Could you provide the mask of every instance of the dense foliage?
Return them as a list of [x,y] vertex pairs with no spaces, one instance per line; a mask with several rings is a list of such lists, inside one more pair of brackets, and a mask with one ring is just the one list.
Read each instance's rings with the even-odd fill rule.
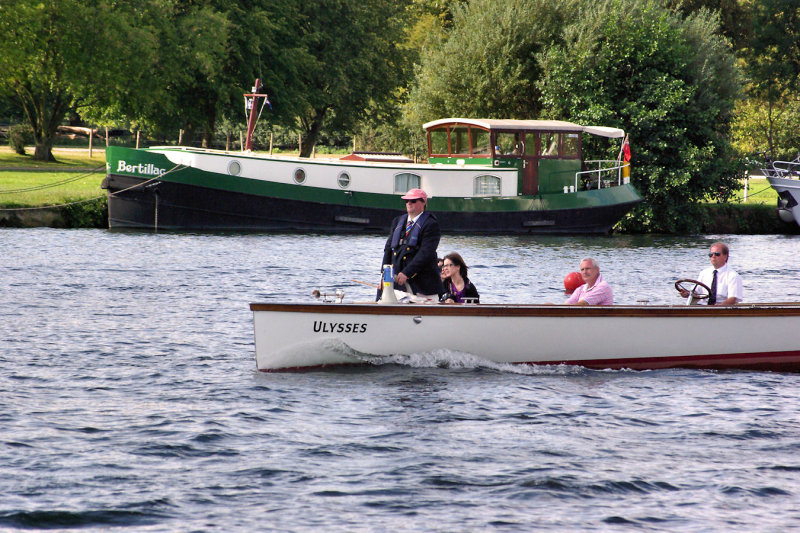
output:
[[35,158],[45,160],[52,159],[51,147],[56,130],[70,109],[79,102],[111,96],[131,73],[141,72],[151,51],[136,28],[136,12],[129,1],[119,0],[113,4],[75,0],[60,0],[56,2],[34,2],[23,0],[2,0],[0,9],[0,93],[13,102],[21,109],[32,128],[35,141]]
[[[791,127],[797,123],[796,113],[800,103],[800,4],[795,0],[759,0],[753,3],[751,13],[752,35],[742,53],[748,78],[747,89],[751,99],[741,116],[749,123],[756,117],[761,121],[761,133],[756,137],[759,148],[777,156],[800,151],[797,131],[787,132],[782,128]],[[744,126],[739,132],[753,130]]]
[[573,15],[577,4],[573,1],[553,2],[545,0],[510,0],[506,3],[492,0],[473,0],[455,10],[453,28],[442,41],[426,49],[406,108],[405,119],[408,126],[419,125],[428,121],[449,116],[461,116],[487,118],[536,118],[541,111],[541,101],[536,82],[543,73],[535,55],[561,40],[561,34],[567,19]]
[[[797,119],[800,106],[800,4],[795,0],[529,0],[343,0],[319,3],[296,0],[77,0],[0,0],[0,114],[15,121],[22,116],[32,129],[38,159],[50,159],[55,129],[69,115],[93,124],[138,129],[154,140],[175,139],[181,129],[184,142],[212,143],[218,131],[228,143],[237,139],[245,120],[241,94],[259,77],[273,105],[263,116],[257,136],[267,143],[271,132],[283,144],[303,136],[303,155],[309,155],[318,141],[347,145],[356,135],[359,148],[404,150],[410,154],[423,146],[422,122],[448,116],[520,118],[555,118],[622,127],[632,135],[634,182],[647,200],[624,224],[631,231],[691,231],[697,228],[696,205],[710,198],[723,201],[737,187],[742,156],[769,149],[775,156],[791,157],[800,149]],[[744,77],[734,67],[735,54]]]
[[734,146],[739,153],[749,155],[754,168],[759,168],[759,164],[764,161],[764,154],[775,160],[791,161],[800,155],[800,98],[796,95],[786,97],[776,102],[766,101],[756,98],[742,100],[737,103],[732,131],[732,138]]
[[627,223],[628,229],[655,231],[695,231],[692,207],[702,200],[727,198],[737,186],[741,173],[729,141],[729,127],[739,83],[733,56],[726,41],[718,35],[717,17],[702,10],[684,19],[671,13],[654,1],[606,0],[589,7],[566,31],[567,38],[565,44],[549,49],[541,58],[545,75],[540,82],[545,104],[551,116],[571,119],[577,122],[621,127],[629,133],[635,155],[633,182],[647,199]]

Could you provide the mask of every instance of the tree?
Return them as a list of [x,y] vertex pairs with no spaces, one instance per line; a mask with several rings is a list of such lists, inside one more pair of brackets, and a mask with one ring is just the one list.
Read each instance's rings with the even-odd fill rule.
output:
[[742,55],[748,77],[748,94],[757,102],[761,102],[766,128],[767,150],[773,154],[776,150],[776,133],[773,125],[782,121],[781,113],[783,109],[796,107],[800,85],[800,4],[795,0],[754,0],[752,7],[752,35]]
[[119,0],[113,3],[72,0],[33,2],[22,0],[3,0],[0,4],[0,60],[0,91],[9,96],[23,111],[33,130],[35,146],[34,159],[53,160],[52,146],[57,128],[69,110],[77,105],[106,96],[125,83],[133,83],[146,72],[145,67],[152,53],[147,45],[150,36],[137,30],[137,11],[133,0]]
[[[213,132],[219,95],[229,89],[224,80],[223,71],[229,48],[230,24],[226,15],[206,1],[148,0],[137,5],[135,30],[148,50],[141,61],[131,57],[135,50],[125,50],[117,60],[124,63],[137,60],[140,69],[131,71],[130,82],[117,85],[114,91],[94,100],[81,102],[81,116],[100,124],[113,125],[128,125],[153,135],[167,135],[183,128],[187,133],[186,138],[191,139],[194,131]],[[242,90],[240,85],[237,89],[240,97]],[[206,127],[209,120],[212,126]]]
[[729,43],[719,35],[719,22],[715,14],[702,9],[684,19],[651,0],[606,0],[597,4],[590,1],[575,23],[567,28],[565,44],[552,48],[540,56],[545,75],[539,85],[550,116],[584,123],[617,126],[629,132],[634,155],[632,181],[646,200],[624,223],[628,229],[672,232],[698,230],[699,203],[708,198],[725,199],[739,187],[741,163],[734,155],[729,138],[730,120],[740,84]]
[[389,0],[335,0],[323,3],[301,2],[301,25],[295,29],[299,34],[298,45],[305,53],[294,62],[293,79],[283,79],[285,84],[281,91],[274,91],[276,110],[284,116],[288,113],[294,115],[303,136],[302,156],[309,156],[322,130],[352,130],[360,120],[369,114],[392,113],[391,95],[406,82],[408,70],[407,53],[401,46],[404,25],[401,2]]
[[732,43],[734,50],[738,50],[745,46],[749,35],[751,25],[749,4],[752,0],[665,0],[665,4],[685,17],[704,9],[710,12],[714,12],[720,17],[720,33]]
[[[735,118],[732,128],[732,137],[734,146],[739,153],[747,156],[766,151],[775,160],[793,160],[800,152],[800,99],[788,97],[776,102],[765,101],[755,98],[751,98],[737,102]],[[757,159],[752,162],[759,165],[763,160]]]
[[552,43],[559,42],[563,28],[576,7],[575,1],[553,2],[542,0],[511,0],[507,2],[497,2],[493,0],[475,0],[454,10],[454,26],[441,42],[428,47],[423,54],[405,112],[405,123],[410,127],[435,119],[450,116],[464,116],[490,118],[536,118],[541,110],[540,96],[536,83],[542,74],[536,55]]

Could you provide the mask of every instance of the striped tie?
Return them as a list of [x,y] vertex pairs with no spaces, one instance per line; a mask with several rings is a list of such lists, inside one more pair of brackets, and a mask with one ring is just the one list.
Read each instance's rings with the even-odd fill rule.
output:
[[404,239],[405,238],[407,238],[410,232],[414,225],[414,222],[411,220],[409,220],[405,229]]

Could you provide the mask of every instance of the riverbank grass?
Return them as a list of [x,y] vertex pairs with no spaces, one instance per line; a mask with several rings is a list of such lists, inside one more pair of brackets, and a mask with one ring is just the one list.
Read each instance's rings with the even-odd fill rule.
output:
[[61,205],[105,196],[105,191],[99,187],[105,175],[105,152],[103,148],[94,150],[91,158],[88,149],[54,148],[53,153],[58,162],[44,162],[34,160],[31,155],[19,155],[8,147],[0,147],[0,208],[32,207]]
[[93,172],[80,172],[4,171],[0,170],[0,208],[31,207],[60,205],[100,197],[105,197],[106,192],[99,187],[105,175],[105,166],[100,166]]
[[88,148],[53,147],[53,154],[58,162],[46,162],[33,159],[33,147],[27,147],[25,155],[16,154],[9,146],[0,146],[0,170],[16,168],[23,169],[62,169],[93,168],[105,166],[105,147],[94,148],[90,158]]
[[742,203],[746,205],[751,204],[764,204],[772,206],[776,206],[778,197],[777,192],[773,189],[765,178],[751,178],[748,180],[747,195],[747,202],[744,201],[744,188],[736,192],[734,199],[732,199],[732,203]]

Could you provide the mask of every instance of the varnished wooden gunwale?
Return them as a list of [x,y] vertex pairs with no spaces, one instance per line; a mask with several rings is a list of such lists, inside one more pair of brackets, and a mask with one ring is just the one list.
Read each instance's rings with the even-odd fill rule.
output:
[[441,305],[437,304],[419,305],[400,304],[394,305],[332,303],[250,303],[250,309],[254,312],[271,312],[358,315],[362,314],[407,316],[520,317],[633,317],[651,318],[686,317],[753,317],[800,316],[800,302],[782,302],[780,303],[756,303],[722,307],[718,306],[577,306],[555,305],[495,305],[491,304],[469,305]]

